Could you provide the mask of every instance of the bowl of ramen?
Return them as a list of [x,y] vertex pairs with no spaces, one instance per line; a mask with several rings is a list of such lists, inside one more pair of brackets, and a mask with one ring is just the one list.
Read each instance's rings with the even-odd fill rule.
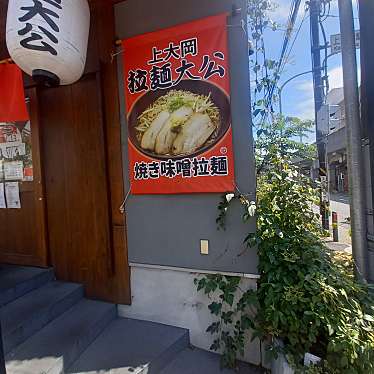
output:
[[214,147],[222,138],[230,127],[230,102],[228,96],[217,86],[208,82],[200,81],[185,80],[173,88],[147,92],[136,101],[129,114],[128,119],[129,137],[133,145],[142,153],[156,159],[178,159],[186,157],[194,157]]

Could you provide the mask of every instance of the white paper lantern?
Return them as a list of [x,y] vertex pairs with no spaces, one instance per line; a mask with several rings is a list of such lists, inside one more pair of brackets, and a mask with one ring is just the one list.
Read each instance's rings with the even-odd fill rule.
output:
[[83,75],[86,59],[90,20],[90,13],[87,0],[9,0],[6,30],[6,41],[9,53],[14,62],[26,73],[33,76],[35,80],[44,82],[51,85],[65,85],[74,83]]

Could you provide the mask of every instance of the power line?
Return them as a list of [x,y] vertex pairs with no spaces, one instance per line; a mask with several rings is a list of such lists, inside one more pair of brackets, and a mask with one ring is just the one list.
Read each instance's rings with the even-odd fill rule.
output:
[[[285,33],[284,39],[279,59],[274,77],[274,80],[268,93],[266,100],[265,108],[269,109],[270,108],[273,112],[272,103],[273,95],[279,79],[282,66],[283,66],[286,55],[287,49],[291,39],[292,34],[298,14],[301,2],[301,0],[293,0],[290,9],[290,14],[288,20],[288,25],[287,29]],[[266,119],[268,113],[266,110],[263,116],[262,119],[263,123]]]
[[298,37],[302,27],[307,17],[307,12],[305,12],[302,20],[295,35],[294,39],[289,50],[285,59],[284,60],[283,65],[281,69],[280,74],[284,71],[285,66],[290,56],[294,46]]

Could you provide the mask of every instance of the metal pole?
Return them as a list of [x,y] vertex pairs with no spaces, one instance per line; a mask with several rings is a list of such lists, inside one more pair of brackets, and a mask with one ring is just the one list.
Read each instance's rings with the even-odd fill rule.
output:
[[332,219],[333,237],[333,241],[335,242],[339,242],[339,236],[338,221],[338,217],[337,212],[332,212]]
[[[311,46],[312,60],[313,76],[314,90],[315,112],[316,136],[319,164],[319,177],[322,186],[326,184],[328,185],[327,178],[326,143],[324,137],[322,130],[318,121],[318,114],[324,102],[324,94],[322,76],[322,72],[320,46],[320,39],[319,34],[320,32],[319,23],[321,0],[310,0],[310,16],[311,38]],[[329,230],[329,203],[328,195],[323,193],[323,187],[321,188],[320,205],[320,212],[322,220],[322,225],[325,230]]]
[[283,87],[282,86],[279,90],[279,109],[281,117],[283,115],[282,104],[282,91]]
[[360,120],[356,53],[355,44],[353,12],[351,0],[339,0],[339,9],[341,36],[344,87],[345,112],[346,122],[348,166],[349,183],[352,239],[352,250],[354,259],[357,267],[358,275],[366,281],[368,272],[368,254],[366,237],[367,233],[366,218],[365,212],[364,177]]

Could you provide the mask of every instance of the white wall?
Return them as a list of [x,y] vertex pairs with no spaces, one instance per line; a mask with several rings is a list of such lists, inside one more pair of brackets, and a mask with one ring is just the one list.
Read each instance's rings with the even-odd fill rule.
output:
[[[131,267],[131,276],[132,306],[126,306],[122,305],[118,307],[120,316],[156,322],[188,329],[190,332],[191,344],[197,347],[208,350],[213,341],[211,334],[204,332],[214,319],[207,307],[212,301],[201,292],[197,293],[194,280],[199,274],[185,271],[156,268],[150,268],[139,266]],[[260,347],[258,340],[247,344],[245,357],[240,359],[257,365],[261,362]],[[241,289],[256,289],[256,279],[242,278]]]

